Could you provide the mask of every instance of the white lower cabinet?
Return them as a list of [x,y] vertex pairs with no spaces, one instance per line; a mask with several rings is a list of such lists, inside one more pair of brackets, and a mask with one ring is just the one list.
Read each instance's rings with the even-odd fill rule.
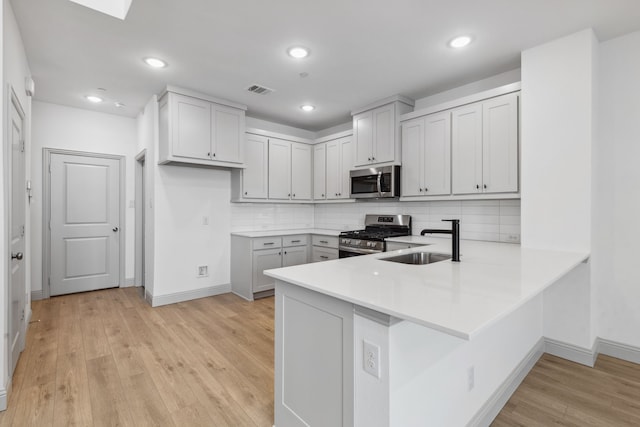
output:
[[333,236],[315,235],[312,238],[311,262],[318,262],[331,260],[339,258],[339,252],[338,247],[339,241],[338,237]]
[[259,296],[269,296],[274,288],[275,280],[263,274],[264,270],[303,264],[309,262],[309,239],[307,234],[302,235],[294,235],[254,238],[231,235],[231,284],[232,292],[248,300],[252,300]]

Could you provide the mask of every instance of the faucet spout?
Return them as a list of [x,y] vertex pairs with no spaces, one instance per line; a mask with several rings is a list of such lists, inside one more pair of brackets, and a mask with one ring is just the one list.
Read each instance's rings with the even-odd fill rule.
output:
[[441,221],[451,222],[452,226],[451,230],[439,229],[423,229],[420,234],[423,236],[426,234],[452,234],[452,262],[460,262],[459,253],[460,239],[459,234],[459,219],[445,219]]

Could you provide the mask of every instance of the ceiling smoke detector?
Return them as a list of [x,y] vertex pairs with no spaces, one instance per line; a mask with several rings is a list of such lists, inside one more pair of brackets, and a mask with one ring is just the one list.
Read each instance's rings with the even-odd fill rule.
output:
[[266,95],[271,93],[275,91],[274,90],[260,85],[254,84],[250,86],[246,89],[246,90],[253,93],[261,95]]

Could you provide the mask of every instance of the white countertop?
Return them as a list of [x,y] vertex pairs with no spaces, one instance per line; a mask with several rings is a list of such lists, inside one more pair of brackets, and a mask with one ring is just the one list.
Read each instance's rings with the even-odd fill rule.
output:
[[472,339],[478,332],[512,312],[545,289],[582,262],[587,259],[590,254],[529,249],[522,249],[519,245],[462,240],[460,245],[461,263],[444,261],[427,265],[409,265],[379,260],[396,254],[425,251],[451,254],[451,239],[412,236],[393,240],[412,243],[424,243],[430,246],[268,270],[264,272],[268,276],[431,328],[465,339]]
[[340,230],[318,229],[312,228],[314,229],[298,229],[276,230],[247,231],[237,232],[231,232],[231,236],[232,235],[251,238],[266,237],[283,236],[287,235],[308,234],[322,235],[333,236],[338,236],[341,232]]

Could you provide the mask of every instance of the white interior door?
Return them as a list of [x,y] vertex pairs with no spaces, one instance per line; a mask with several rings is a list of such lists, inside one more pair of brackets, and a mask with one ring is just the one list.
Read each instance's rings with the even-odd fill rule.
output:
[[118,159],[62,154],[52,154],[50,165],[50,226],[51,230],[50,271],[50,295],[58,295],[119,286],[120,254],[120,240],[121,236],[119,220],[120,216],[120,163]]
[[10,306],[9,310],[11,355],[10,370],[10,377],[13,374],[20,354],[24,348],[26,327],[25,320],[26,291],[25,274],[25,195],[26,191],[25,178],[24,129],[24,114],[14,98],[10,108],[11,185],[10,247],[11,251],[10,270]]

